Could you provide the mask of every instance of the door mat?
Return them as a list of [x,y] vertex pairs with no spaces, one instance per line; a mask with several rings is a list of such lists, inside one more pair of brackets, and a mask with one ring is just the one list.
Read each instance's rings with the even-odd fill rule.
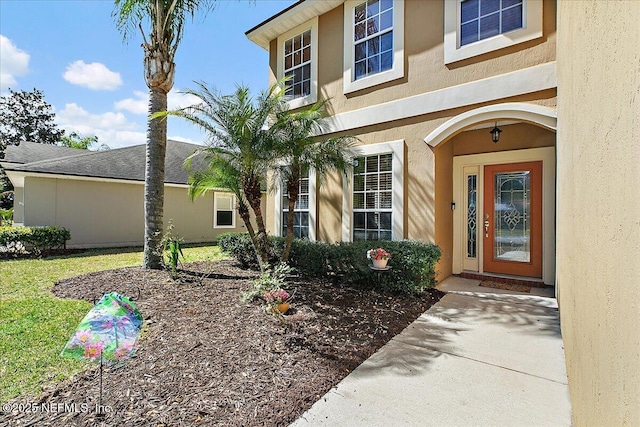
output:
[[480,283],[480,286],[498,289],[514,291],[519,292],[530,293],[531,289],[531,286],[519,284],[509,284],[501,282],[490,280],[485,280]]

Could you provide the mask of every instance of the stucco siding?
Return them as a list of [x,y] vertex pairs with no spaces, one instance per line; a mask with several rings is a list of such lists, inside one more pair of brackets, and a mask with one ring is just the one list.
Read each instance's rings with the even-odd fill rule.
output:
[[[405,4],[404,43],[404,77],[379,85],[345,95],[343,86],[344,16],[344,4],[319,17],[318,70],[319,98],[331,99],[330,114],[338,114],[408,97],[413,95],[426,93],[516,71],[555,61],[556,39],[555,35],[556,5],[554,0],[545,0],[543,6],[543,36],[537,39],[447,65],[444,61],[444,1],[407,0]],[[271,42],[270,47],[271,79],[276,76],[277,43]]]
[[574,426],[640,426],[640,253],[640,71],[640,1],[575,0],[559,2],[558,19],[558,239],[558,267],[557,286]]
[[13,224],[22,224],[24,220],[24,187],[14,187],[14,201]]
[[[30,177],[25,177],[25,226],[55,225],[67,228],[71,231],[71,239],[68,243],[68,247],[96,247],[142,245],[144,233],[144,213],[143,209],[144,187],[141,183],[116,183],[104,181]],[[193,202],[189,200],[186,188],[166,186],[164,215],[165,229],[170,219],[174,226],[174,233],[188,242],[213,242],[219,234],[226,232],[245,231],[242,221],[236,212],[236,228],[214,228],[213,218],[214,212],[214,192],[209,193]]]

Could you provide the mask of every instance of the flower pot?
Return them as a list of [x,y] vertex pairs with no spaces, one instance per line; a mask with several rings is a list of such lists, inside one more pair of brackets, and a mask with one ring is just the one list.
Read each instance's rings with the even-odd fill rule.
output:
[[376,268],[382,269],[386,268],[388,260],[389,259],[379,259],[381,260],[372,259],[373,265]]
[[280,313],[284,314],[289,308],[291,303],[285,302],[282,303],[277,305],[277,307]]

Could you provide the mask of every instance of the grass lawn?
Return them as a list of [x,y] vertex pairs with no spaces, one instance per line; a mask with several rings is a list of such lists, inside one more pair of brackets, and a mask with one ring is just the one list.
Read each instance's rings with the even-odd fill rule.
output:
[[[68,256],[39,259],[6,260],[0,261],[0,404],[21,394],[38,393],[43,384],[65,378],[81,370],[85,364],[74,360],[60,358],[59,354],[75,328],[91,306],[87,301],[55,298],[50,291],[55,281],[86,273],[141,265],[142,253],[140,249],[119,249],[93,250]],[[217,246],[200,246],[184,249],[185,262],[220,259],[224,257]]]

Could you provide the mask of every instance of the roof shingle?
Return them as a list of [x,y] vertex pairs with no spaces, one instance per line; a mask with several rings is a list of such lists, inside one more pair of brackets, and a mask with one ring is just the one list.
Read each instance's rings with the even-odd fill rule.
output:
[[[140,145],[104,151],[92,151],[69,149],[65,150],[73,150],[73,155],[68,155],[69,152],[65,151],[66,156],[41,160],[31,160],[37,158],[32,152],[39,152],[38,148],[31,147],[31,145],[43,145],[30,143],[25,147],[27,152],[20,154],[6,152],[14,159],[29,159],[28,163],[20,164],[16,161],[11,162],[8,158],[3,161],[6,170],[60,175],[93,177],[98,178],[144,181],[145,169],[146,145]],[[198,150],[201,146],[173,140],[168,140],[165,164],[165,183],[182,184],[187,184],[189,173],[183,167],[184,160]],[[204,156],[200,155],[195,158],[192,165],[192,169],[200,169],[204,164]],[[20,144],[16,149],[24,145]],[[34,156],[30,158],[26,156]]]

